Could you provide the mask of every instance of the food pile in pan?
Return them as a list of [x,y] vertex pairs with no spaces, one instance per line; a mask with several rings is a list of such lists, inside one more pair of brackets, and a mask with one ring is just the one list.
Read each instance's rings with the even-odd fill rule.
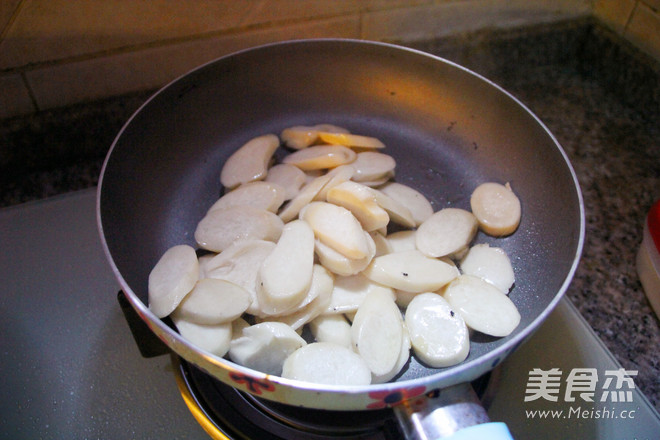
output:
[[[394,181],[396,163],[380,140],[327,124],[286,128],[280,135],[268,134],[249,140],[226,161],[219,177],[226,191],[199,222],[194,236],[199,248],[178,244],[165,252],[149,276],[149,309],[160,318],[170,316],[182,336],[203,350],[258,371],[309,382],[342,385],[364,385],[389,381],[403,369],[412,353],[421,363],[438,369],[462,362],[469,354],[471,330],[497,337],[507,336],[520,324],[520,314],[508,296],[514,282],[514,272],[508,255],[500,248],[474,242],[478,229],[497,238],[514,233],[520,223],[521,203],[508,184],[485,182],[472,190],[470,211],[451,207],[434,210],[432,204],[416,189]],[[276,149],[283,148],[289,153],[278,163],[272,163]]]

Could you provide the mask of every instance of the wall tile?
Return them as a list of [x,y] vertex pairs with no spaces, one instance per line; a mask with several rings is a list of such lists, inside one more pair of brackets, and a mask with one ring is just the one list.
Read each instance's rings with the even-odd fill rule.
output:
[[642,2],[643,3],[655,10],[655,13],[660,13],[660,0],[641,0]]
[[298,0],[196,0],[192,2],[164,0],[135,1],[131,0],[26,0],[19,15],[0,44],[0,69],[14,68],[33,64],[72,58],[109,51],[168,41],[175,42],[213,33],[244,30],[248,26],[260,25],[350,14],[364,10],[389,8],[427,3],[431,0],[339,0],[335,1],[319,0],[302,1]]
[[596,17],[617,33],[622,34],[629,20],[637,2],[637,0],[596,0],[594,7],[594,13]]
[[21,0],[0,0],[0,35],[2,35],[10,21],[16,10]]
[[362,11],[388,9],[419,4],[429,3],[433,0],[308,0],[304,1],[298,0],[262,0],[255,3],[250,9],[245,17],[244,24],[263,23],[285,20],[296,20],[308,18],[314,18],[356,13]]
[[17,74],[9,74],[5,75],[0,75],[0,90],[3,90],[0,94],[0,119],[15,116],[32,113],[36,110],[30,97],[23,79]]
[[448,1],[414,7],[364,13],[363,31],[362,36],[368,39],[403,41],[414,41],[447,35],[457,32],[471,31],[488,27],[505,27],[554,20],[561,18],[589,14],[589,1],[561,0],[556,1],[546,0],[492,0],[486,1],[470,0],[468,1]]
[[660,15],[655,11],[643,3],[639,3],[635,9],[623,36],[639,48],[660,61]]
[[660,60],[660,0],[316,0],[197,0],[190,2],[171,0],[112,0],[0,0],[0,72],[5,71],[0,80],[4,95],[0,97],[0,118],[32,111],[33,105],[21,76],[26,77],[40,110],[130,92],[156,88],[194,67],[216,57],[251,46],[286,39],[317,37],[342,37],[403,42],[409,42],[486,28],[509,27],[592,14],[646,52]]
[[169,40],[223,30],[241,24],[253,1],[209,0],[182,1],[162,0],[136,1],[132,0],[26,0],[17,18],[8,31],[5,38],[0,44],[0,68],[16,67],[41,62],[73,57],[164,40]]
[[307,22],[294,25],[223,36],[186,42],[59,65],[47,66],[27,72],[26,76],[40,109],[44,109],[131,92],[157,88],[195,67],[218,57],[249,47],[288,39],[329,37],[352,38],[359,38],[359,19],[357,15],[352,17]]

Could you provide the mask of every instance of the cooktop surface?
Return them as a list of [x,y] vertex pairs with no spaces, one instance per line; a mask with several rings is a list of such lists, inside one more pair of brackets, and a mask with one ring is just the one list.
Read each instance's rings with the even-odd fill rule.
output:
[[[167,355],[146,359],[141,356],[117,301],[118,285],[104,256],[96,228],[94,188],[0,210],[0,275],[3,281],[0,296],[0,367],[3,373],[0,379],[0,438],[15,439],[104,438],[133,438],[208,439],[210,426],[203,427],[194,415],[196,403],[183,397],[176,378],[178,368]],[[489,412],[491,419],[507,423],[515,438],[654,439],[660,431],[660,417],[634,383],[635,372],[623,370],[568,300],[564,299],[536,334],[502,364],[497,375],[497,391],[490,399]]]

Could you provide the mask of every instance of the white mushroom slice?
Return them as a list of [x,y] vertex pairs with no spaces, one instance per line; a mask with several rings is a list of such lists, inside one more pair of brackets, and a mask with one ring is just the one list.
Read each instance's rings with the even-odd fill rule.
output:
[[317,269],[323,269],[324,274],[326,272],[330,282],[330,291],[332,287],[333,278],[329,271],[319,264],[314,264],[312,271],[312,277],[309,288],[304,297],[295,307],[292,311],[287,313],[294,313],[303,309],[315,300],[318,296],[322,289],[322,287],[326,287],[327,285],[319,281],[317,271]]
[[375,254],[376,248],[374,241],[368,233],[364,232],[370,253],[366,257],[359,259],[351,259],[336,251],[323,243],[317,238],[315,242],[315,252],[318,257],[320,263],[329,270],[335,274],[345,276],[352,275],[362,271],[368,266]]
[[276,246],[274,242],[262,240],[242,240],[235,242],[207,263],[206,277],[226,280],[236,284],[244,288],[250,294],[251,302],[247,309],[247,313],[257,315],[261,314],[258,302],[256,290],[256,281],[258,272],[264,260],[273,250]]
[[417,250],[412,250],[384,255],[373,259],[371,263],[363,272],[366,277],[383,285],[409,292],[415,292],[436,291],[460,275],[456,267],[438,259],[428,257]]
[[348,147],[356,147],[380,149],[385,148],[385,145],[379,139],[372,137],[354,134],[344,133],[331,133],[326,131],[322,131],[317,134],[321,140],[330,144],[347,146]]
[[448,367],[459,363],[466,359],[469,352],[469,331],[460,313],[454,311],[449,303],[440,295],[433,293],[421,293],[414,298],[407,307],[405,314],[405,322],[409,333],[412,346],[415,354],[419,360],[431,367],[436,368]]
[[295,165],[302,170],[309,170],[333,168],[345,164],[349,164],[355,161],[356,157],[356,153],[347,147],[331,145],[315,145],[295,152],[287,156],[283,159],[283,163]]
[[373,181],[386,176],[389,178],[390,174],[393,174],[396,164],[395,159],[386,154],[372,151],[358,152],[356,159],[352,164],[355,169],[355,174],[351,179],[357,182],[368,181]]
[[236,339],[242,336],[243,329],[244,329],[250,326],[251,324],[246,321],[246,320],[242,318],[238,318],[231,322],[232,334],[232,339]]
[[279,214],[280,218],[285,222],[289,222],[298,216],[301,209],[309,204],[332,178],[333,177],[326,174],[319,176],[302,188],[299,194],[286,204]]
[[311,285],[307,297],[313,298],[310,302],[291,313],[283,316],[272,317],[268,320],[285,323],[295,330],[300,330],[306,324],[326,311],[333,292],[334,279],[330,272],[319,264],[315,265]]
[[375,375],[384,375],[390,373],[397,364],[402,345],[403,331],[401,314],[391,295],[381,291],[371,291],[364,299],[357,311],[351,327],[351,332],[354,351],[364,359],[370,370]]
[[502,293],[499,289],[481,278],[470,275],[462,275],[447,286],[443,294],[444,298],[449,302],[453,309],[460,313],[468,326],[472,329],[492,336],[501,337],[509,335],[519,324],[521,317],[515,305],[506,294]]
[[390,381],[398,374],[399,374],[408,362],[410,358],[411,342],[405,323],[402,322],[402,337],[401,341],[402,343],[398,359],[391,371],[381,375],[372,374],[371,383],[384,383]]
[[319,170],[301,170],[305,175],[305,184],[308,184],[318,177],[319,177],[324,175],[326,170],[322,170],[318,169]]
[[365,362],[360,356],[349,349],[340,345],[327,342],[317,342],[306,345],[294,352],[285,360],[281,374],[285,378],[320,384],[346,386],[361,386],[370,384],[371,374]]
[[199,348],[220,357],[224,356],[228,352],[232,337],[232,323],[227,323],[212,325],[204,325],[191,322],[181,317],[176,310],[171,316],[174,323],[182,337]]
[[350,165],[341,165],[337,167],[332,169],[327,172],[326,176],[330,177],[330,179],[323,187],[314,198],[315,201],[326,201],[327,193],[329,190],[342,183],[350,180],[354,173],[354,168]]
[[416,240],[415,236],[416,232],[413,230],[403,230],[388,234],[386,238],[392,250],[392,253],[396,252],[400,252],[412,250],[416,250]]
[[470,248],[470,249],[460,263],[461,270],[464,274],[478,276],[494,285],[504,293],[508,293],[515,280],[513,268],[510,259],[503,249],[496,247],[491,247],[487,244],[478,244]]
[[435,213],[420,225],[416,233],[416,245],[419,250],[426,255],[433,257],[440,257],[452,254],[467,246],[473,239],[477,232],[478,226],[476,218],[473,214],[468,211],[457,208],[445,208]]
[[229,354],[230,359],[238,364],[267,374],[280,375],[282,371],[282,366],[286,358],[296,350],[305,345],[306,341],[287,325],[279,322],[263,322],[243,329],[242,336],[232,340],[230,345]]
[[300,218],[307,222],[311,227],[316,237],[323,243],[350,259],[359,259],[364,258],[371,254],[368,241],[365,237],[364,231],[360,223],[350,211],[342,207],[332,204],[324,202],[312,202],[305,207],[300,213]]
[[404,227],[412,228],[417,226],[410,210],[403,205],[381,191],[375,188],[371,188],[376,197],[377,203],[388,213],[390,220]]
[[206,278],[198,281],[193,289],[178,306],[177,311],[179,316],[187,321],[199,324],[214,325],[229,322],[241,316],[247,309],[251,302],[250,293],[240,286],[225,280]]
[[393,250],[388,240],[385,236],[385,234],[379,231],[370,232],[370,235],[374,241],[376,248],[375,256],[385,255],[392,252]]
[[[394,294],[395,292],[396,301],[397,305],[402,308],[406,308],[415,296],[416,296],[421,292],[410,292],[398,289],[395,289]],[[457,277],[460,273],[453,260],[447,257],[445,257],[438,259],[444,262],[456,269],[455,273]]]
[[280,136],[282,140],[288,147],[299,150],[307,147],[313,144],[318,139],[318,128],[307,126],[294,126],[285,129],[281,132]]
[[349,276],[341,276],[335,277],[334,288],[333,287],[332,297],[325,313],[328,314],[342,314],[356,312],[366,296],[371,292],[377,291],[385,293],[389,295],[394,299],[394,293],[392,289],[377,283],[370,280],[360,273]]
[[299,193],[302,187],[306,182],[306,177],[304,172],[297,167],[287,164],[278,164],[271,167],[268,171],[265,181],[271,183],[281,186],[284,190],[284,200],[291,200]]
[[316,342],[329,342],[349,348],[350,348],[352,343],[351,336],[351,325],[342,314],[333,314],[329,315],[321,315],[309,322],[309,328]]
[[346,181],[330,189],[327,193],[326,199],[329,202],[345,208],[352,212],[366,231],[370,232],[387,226],[389,222],[389,214],[377,204],[375,196],[370,188],[352,181]]
[[493,236],[505,236],[514,232],[518,227],[521,217],[521,208],[520,201],[517,196],[513,193],[509,184],[503,185],[496,183],[490,182],[479,185],[472,193],[470,202],[472,211],[478,220],[480,228],[486,233]]
[[199,279],[208,278],[207,274],[208,270],[209,264],[213,258],[219,254],[216,253],[209,253],[198,257],[199,273]]
[[249,206],[260,209],[264,209],[272,212],[276,212],[285,200],[285,189],[281,185],[260,181],[244,184],[225,194],[212,205],[209,211],[237,206]]
[[391,180],[390,179],[394,177],[394,172],[390,172],[377,179],[360,181],[359,183],[372,188],[378,188],[386,183]]
[[275,214],[269,211],[248,206],[236,206],[208,212],[204,218],[199,222],[194,235],[199,246],[205,249],[217,252],[221,252],[237,240],[252,239],[275,241],[279,239],[283,226],[282,220]]
[[403,290],[395,289],[394,292],[395,292],[396,302],[398,306],[402,308],[406,308],[415,296],[419,295],[419,292],[408,292]]
[[389,182],[379,188],[384,193],[408,208],[409,209],[416,224],[418,226],[431,216],[434,212],[432,205],[425,196],[415,189],[403,184],[396,182]]
[[257,285],[257,293],[260,310],[267,315],[281,314],[292,309],[304,299],[311,285],[314,263],[314,233],[309,225],[301,220],[295,220],[284,226],[281,236],[275,248],[262,264],[258,274]]
[[469,244],[464,247],[443,258],[448,258],[459,261],[463,259],[467,254],[470,248]]
[[170,248],[163,254],[151,271],[148,278],[148,296],[149,308],[158,318],[162,318],[170,314],[193,288],[198,279],[200,270],[196,252],[190,245],[178,245]]
[[268,165],[275,151],[278,147],[280,143],[279,138],[273,134],[262,135],[249,141],[232,154],[225,163],[221,171],[220,180],[223,186],[227,188],[232,188],[241,184],[264,179],[267,173]]

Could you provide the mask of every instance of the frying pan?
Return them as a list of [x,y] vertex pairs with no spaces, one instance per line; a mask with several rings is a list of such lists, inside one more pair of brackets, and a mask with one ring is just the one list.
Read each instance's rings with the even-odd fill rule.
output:
[[[419,51],[383,43],[351,40],[324,39],[291,41],[252,48],[212,61],[173,81],[150,98],[121,129],[105,160],[98,188],[97,216],[104,250],[125,295],[149,328],[177,354],[225,383],[267,399],[305,407],[327,409],[369,409],[415,401],[417,397],[473,380],[492,369],[534,332],[553,309],[570,283],[580,256],[584,234],[583,203],[576,176],[562,148],[545,126],[518,100],[488,80],[456,64]],[[328,122],[382,140],[397,163],[395,180],[420,190],[432,203],[435,210],[450,206],[469,209],[469,195],[478,184],[488,181],[508,182],[523,204],[520,228],[510,237],[494,238],[479,233],[475,241],[502,247],[512,259],[516,280],[510,295],[522,317],[519,327],[507,338],[494,338],[473,334],[469,357],[459,365],[438,369],[426,367],[412,358],[396,381],[390,383],[347,387],[311,384],[263,374],[199,350],[180,337],[172,327],[152,314],[147,307],[147,281],[150,271],[166,249],[177,244],[195,245],[193,235],[196,225],[223,190],[218,180],[221,167],[230,155],[251,138],[295,125],[310,125]]]

